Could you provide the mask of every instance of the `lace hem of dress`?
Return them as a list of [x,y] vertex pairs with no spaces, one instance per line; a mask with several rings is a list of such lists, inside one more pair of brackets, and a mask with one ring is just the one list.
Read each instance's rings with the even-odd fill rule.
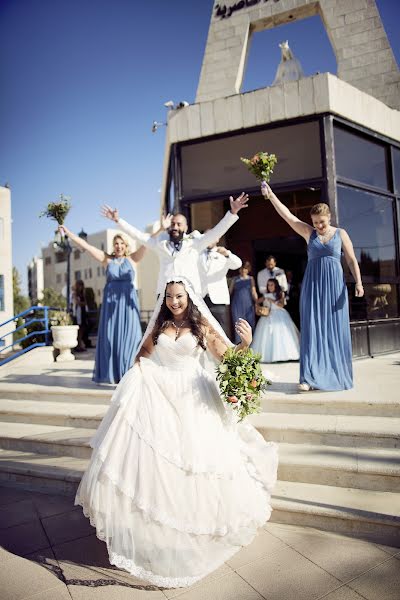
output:
[[[129,419],[124,418],[124,421],[141,440],[146,444],[157,454],[161,456],[171,464],[187,473],[196,475],[203,475],[210,479],[216,478],[221,479],[230,480],[234,478],[234,472],[220,471],[211,471],[211,466],[203,465],[205,466],[199,465],[185,461],[185,463],[178,454],[174,454],[163,448],[159,448],[157,442],[153,439],[147,436],[145,432],[132,423]],[[93,449],[97,449],[102,460],[104,463],[105,457],[101,450],[101,442],[98,444],[90,444]]]
[[[137,565],[132,560],[117,554],[108,549],[108,542],[106,537],[103,533],[98,531],[96,525],[95,521],[91,514],[77,497],[74,505],[81,505],[86,518],[88,518],[92,527],[96,528],[96,537],[100,540],[106,543],[110,562],[118,568],[126,570],[131,574],[152,584],[158,587],[165,588],[171,588],[188,587],[192,585],[214,571],[220,566],[220,562],[213,565],[202,575],[191,577],[171,578],[160,576]],[[225,561],[235,554],[242,546],[232,547],[232,551],[225,556]]]
[[131,560],[121,556],[113,552],[109,551],[109,555],[110,563],[121,569],[128,571],[129,573],[154,585],[160,588],[175,588],[188,587],[195,583],[204,577],[204,575],[194,577],[174,578],[170,578],[159,576],[138,566]]
[[[262,511],[257,516],[253,516],[248,521],[239,523],[236,528],[229,528],[225,525],[222,527],[216,527],[210,530],[205,528],[195,527],[192,523],[177,521],[171,518],[157,506],[149,508],[145,504],[140,498],[133,497],[123,489],[117,481],[113,479],[112,475],[103,468],[102,476],[107,478],[118,491],[126,497],[130,499],[133,505],[149,519],[163,526],[165,526],[183,533],[187,533],[191,535],[208,535],[216,537],[225,537],[228,533],[233,534],[244,528],[251,529],[257,529],[263,525],[268,519],[272,510],[270,506],[270,497],[265,488],[260,482],[255,481],[256,486],[262,491],[265,497]],[[84,514],[88,517],[83,499],[77,494],[75,503],[82,506]],[[250,477],[252,475],[249,470]]]

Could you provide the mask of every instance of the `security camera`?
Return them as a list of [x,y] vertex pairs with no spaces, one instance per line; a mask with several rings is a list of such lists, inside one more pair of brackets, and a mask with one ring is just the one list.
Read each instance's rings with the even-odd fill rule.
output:
[[189,106],[189,103],[186,101],[182,101],[178,103],[177,108],[183,108]]
[[164,103],[165,108],[166,107],[170,109],[174,108],[174,102],[171,100],[170,100]]

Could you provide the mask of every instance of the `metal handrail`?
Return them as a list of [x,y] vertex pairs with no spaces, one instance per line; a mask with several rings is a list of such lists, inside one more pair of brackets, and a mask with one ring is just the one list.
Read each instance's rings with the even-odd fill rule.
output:
[[[12,340],[12,343],[4,347],[0,347],[3,352],[6,350],[13,349],[18,342],[18,344],[35,336],[44,335],[44,342],[36,342],[7,357],[0,361],[0,366],[1,366],[13,360],[36,347],[46,346],[50,345],[49,311],[59,311],[65,309],[55,308],[57,307],[34,305],[0,324],[0,328],[27,315],[32,315],[32,318],[15,328],[0,336],[0,341],[5,342],[5,338],[8,336],[12,336],[18,331],[34,323],[43,323],[43,330],[32,331],[16,341]],[[43,317],[40,316],[39,311],[43,313]]]

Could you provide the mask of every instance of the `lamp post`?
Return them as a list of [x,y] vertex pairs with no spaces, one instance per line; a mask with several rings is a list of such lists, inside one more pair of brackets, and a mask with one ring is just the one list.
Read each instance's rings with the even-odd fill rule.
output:
[[64,248],[67,254],[67,308],[67,312],[70,313],[72,312],[71,303],[71,290],[70,292],[71,284],[71,256],[72,248],[68,236],[65,236],[64,241]]
[[[85,241],[87,241],[88,234],[83,230],[83,227],[80,232],[78,234],[79,237]],[[83,249],[82,251],[84,251]]]
[[57,230],[53,243],[54,250],[55,249],[66,253],[67,262],[66,295],[67,312],[71,314],[71,295],[70,291],[71,287],[71,256],[72,248],[69,239],[67,235],[62,236]]

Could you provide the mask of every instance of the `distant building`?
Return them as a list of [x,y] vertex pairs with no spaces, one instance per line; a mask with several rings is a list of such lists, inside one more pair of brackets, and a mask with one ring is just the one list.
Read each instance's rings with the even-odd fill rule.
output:
[[[244,190],[251,195],[249,207],[241,213],[239,221],[225,236],[227,247],[244,259],[251,260],[254,272],[263,267],[266,254],[278,256],[279,266],[292,271],[296,279],[301,283],[307,259],[305,244],[261,197],[259,185],[239,160],[241,156],[250,157],[259,151],[273,152],[279,158],[271,183],[275,192],[300,219],[309,221],[309,207],[318,202],[329,203],[335,225],[346,229],[352,238],[363,277],[366,298],[355,299],[353,280],[346,266],[345,274],[350,294],[350,311],[354,356],[365,356],[400,349],[400,111],[400,73],[374,1],[362,2],[287,0],[246,3],[229,0],[224,4],[214,4],[195,103],[169,111],[162,195],[162,209],[169,212],[175,210],[185,214],[192,230],[213,227],[229,207],[228,197]],[[257,32],[320,14],[337,59],[337,75],[323,73],[244,93],[240,92],[252,36]],[[296,54],[301,61],[301,47],[296,46]]]
[[[11,217],[11,193],[9,188],[0,186],[0,324],[13,317],[14,313],[13,300],[12,252]],[[1,336],[14,329],[14,322],[1,328],[0,333]],[[0,339],[0,354],[3,347],[13,342],[10,335],[3,344]]]
[[32,304],[37,301],[40,301],[43,297],[44,280],[43,263],[43,259],[40,257],[34,257],[29,264],[27,269],[28,281],[28,293],[30,300]]

